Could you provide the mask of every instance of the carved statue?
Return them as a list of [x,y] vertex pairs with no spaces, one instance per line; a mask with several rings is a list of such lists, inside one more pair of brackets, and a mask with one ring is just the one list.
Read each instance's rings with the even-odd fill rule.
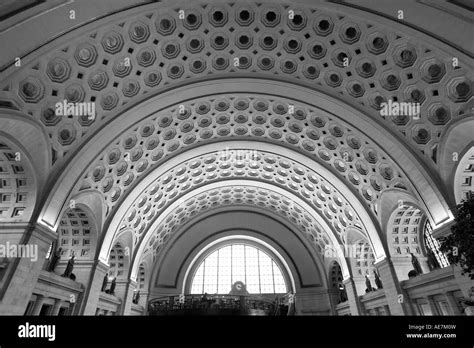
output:
[[427,248],[427,260],[430,270],[434,270],[435,269],[440,268],[439,262],[438,261],[433,251],[429,248]]
[[367,292],[371,292],[373,291],[373,287],[372,286],[369,278],[367,274],[365,275],[366,281],[365,280],[366,286],[366,294]]
[[423,274],[421,267],[417,258],[413,253],[409,253],[411,254],[411,261],[414,269],[417,274],[418,275]]
[[108,276],[107,273],[104,277],[103,282],[101,289],[102,292],[105,292],[106,289],[108,284]]
[[377,271],[374,268],[373,274],[374,272],[375,282],[375,283],[377,287],[377,289],[383,289],[383,285],[379,275]]
[[290,292],[288,295],[288,307],[287,316],[291,316],[295,315],[295,301],[296,295],[290,291]]
[[140,292],[139,290],[135,290],[132,301],[134,304],[138,304],[139,302],[140,296]]
[[343,283],[339,283],[339,303],[342,303],[347,301],[347,295],[345,287]]
[[115,276],[112,280],[110,289],[109,290],[109,294],[114,295],[115,293],[116,282],[116,278]]
[[62,248],[58,248],[54,254],[52,255],[51,260],[48,267],[48,271],[50,272],[54,272],[55,268],[56,268],[57,264],[61,257]]
[[63,274],[61,275],[64,277],[70,278],[72,274],[72,272],[74,268],[75,257],[74,253],[73,253],[67,264],[66,268]]

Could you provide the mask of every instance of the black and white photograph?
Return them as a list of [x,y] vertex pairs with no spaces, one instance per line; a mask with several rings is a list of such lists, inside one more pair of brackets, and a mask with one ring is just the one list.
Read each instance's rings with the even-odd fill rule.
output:
[[294,346],[315,344],[448,346],[473,347],[474,334],[474,0],[0,0],[0,348],[31,346],[87,346],[177,344],[210,346],[223,343]]

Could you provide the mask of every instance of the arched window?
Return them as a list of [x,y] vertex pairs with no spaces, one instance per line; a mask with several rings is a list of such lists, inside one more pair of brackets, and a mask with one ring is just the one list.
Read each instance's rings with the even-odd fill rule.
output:
[[246,286],[247,291],[251,294],[273,294],[278,293],[282,294],[287,293],[288,288],[281,269],[277,262],[264,251],[250,244],[237,243],[224,246],[211,252],[201,262],[195,272],[191,285],[191,294],[198,294],[204,293],[215,294],[228,294],[231,290],[233,284],[238,281],[243,282]]
[[427,220],[425,224],[424,231],[424,238],[426,247],[430,249],[436,258],[437,261],[441,268],[443,268],[449,266],[450,264],[445,255],[439,250],[440,246],[439,242],[432,236],[432,228],[430,222]]

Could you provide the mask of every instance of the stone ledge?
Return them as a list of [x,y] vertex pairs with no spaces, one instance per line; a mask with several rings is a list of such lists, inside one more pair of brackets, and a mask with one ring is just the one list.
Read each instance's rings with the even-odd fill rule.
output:
[[454,279],[454,273],[453,268],[449,266],[444,268],[434,270],[429,273],[423,274],[407,280],[401,282],[400,284],[404,290],[408,290],[409,289],[426,285],[430,283],[436,283],[445,282],[448,280],[445,278],[450,278]]
[[383,289],[382,289],[367,293],[359,297],[360,302],[366,302],[374,300],[385,297],[385,293]]
[[138,304],[132,303],[132,309],[139,310],[143,310],[144,308],[142,305]]
[[340,303],[335,306],[336,311],[339,311],[350,308],[350,306],[349,301],[345,301],[347,302]]
[[301,310],[297,312],[300,313],[296,315],[309,315],[318,316],[318,315],[322,316],[326,316],[330,315],[330,311],[318,311],[307,309],[309,310]]
[[132,303],[131,309],[132,315],[135,311],[135,313],[140,313],[138,314],[143,315],[145,312],[145,308],[141,305]]
[[453,220],[445,224],[440,227],[433,229],[432,234],[433,237],[438,239],[438,238],[447,236],[447,235],[451,234],[451,228],[454,224],[455,221]]
[[85,291],[83,285],[79,283],[68,278],[62,277],[54,273],[43,270],[39,277],[38,282],[42,282],[47,285],[66,290],[78,293]]
[[115,305],[119,305],[122,303],[121,299],[120,299],[113,295],[105,293],[106,292],[101,292],[99,298],[99,300],[104,302],[107,303],[111,303]]

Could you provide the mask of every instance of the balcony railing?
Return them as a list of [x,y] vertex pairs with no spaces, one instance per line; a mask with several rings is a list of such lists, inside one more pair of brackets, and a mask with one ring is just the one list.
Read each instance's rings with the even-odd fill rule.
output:
[[156,298],[149,302],[148,307],[148,315],[248,315],[263,316],[288,315],[289,310],[289,305],[284,303],[284,296],[274,300],[256,295],[241,296],[229,295],[209,295],[205,296],[201,295],[178,295]]

